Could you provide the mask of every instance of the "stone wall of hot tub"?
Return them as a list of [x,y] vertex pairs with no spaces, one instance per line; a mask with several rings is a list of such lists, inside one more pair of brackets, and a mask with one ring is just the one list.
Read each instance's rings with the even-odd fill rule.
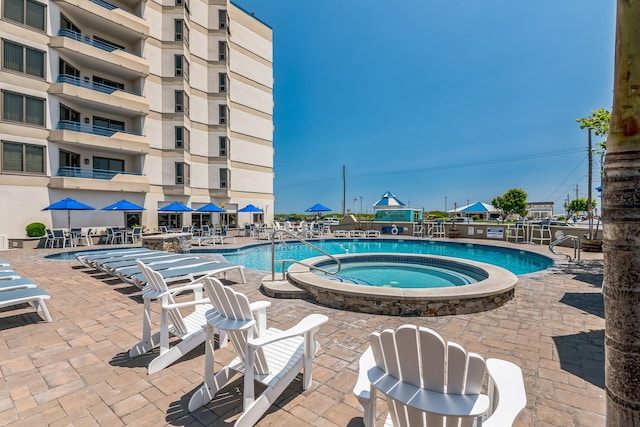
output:
[[[375,314],[402,316],[437,316],[467,314],[495,309],[503,305],[513,298],[517,281],[517,277],[512,273],[497,267],[481,263],[469,262],[465,260],[463,264],[474,269],[480,268],[487,271],[488,278],[475,284],[450,288],[428,289],[400,289],[372,287],[349,284],[327,279],[311,272],[305,267],[298,265],[289,268],[289,281],[307,292],[313,300],[323,305],[340,309]],[[452,258],[442,257],[429,257],[433,258],[444,258],[447,262],[452,262]],[[325,259],[320,263],[326,265]]]

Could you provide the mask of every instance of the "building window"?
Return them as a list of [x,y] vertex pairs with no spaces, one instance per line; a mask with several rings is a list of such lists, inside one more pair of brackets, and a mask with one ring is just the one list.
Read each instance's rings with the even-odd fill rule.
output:
[[189,97],[183,92],[185,91],[175,91],[175,111],[178,112],[183,112],[188,113],[189,111]]
[[227,56],[226,52],[227,48],[226,42],[222,41],[220,41],[219,44],[219,60],[221,61],[225,61]]
[[72,65],[61,59],[59,59],[59,74],[62,75],[66,75],[71,76],[76,78],[80,78],[80,71],[74,67]]
[[45,122],[45,100],[43,99],[15,93],[6,91],[2,91],[2,119],[7,121],[20,122],[40,126],[44,126]]
[[185,81],[189,81],[189,65],[188,61],[184,57],[184,55],[175,55],[175,76],[180,77],[184,77]]
[[224,29],[227,28],[227,11],[225,10],[219,10],[219,27],[220,29]]
[[7,19],[43,31],[45,30],[45,14],[46,6],[32,0],[4,0],[3,16]]
[[222,157],[226,157],[228,152],[228,138],[225,136],[223,136],[219,138],[219,156]]
[[182,162],[176,162],[175,165],[175,183],[178,185],[189,185],[190,181],[189,171],[191,167],[187,164]]
[[93,35],[94,44],[96,41],[100,43],[98,43],[97,47],[100,47],[100,44],[108,45],[105,47],[115,48],[123,50],[125,50],[125,47],[121,45],[115,43],[109,40]]
[[93,75],[93,82],[102,85],[116,89],[125,91],[125,87],[124,83],[117,82],[104,78],[97,76]]
[[3,141],[2,144],[2,170],[5,172],[21,172],[39,174],[45,174],[45,147],[36,145],[25,144]]
[[220,188],[226,188],[228,187],[229,175],[229,170],[225,168],[221,168],[223,169],[220,169]]
[[183,36],[184,22],[182,19],[176,19],[175,22],[175,40],[177,41],[181,41],[183,40]]
[[125,131],[125,123],[121,121],[105,118],[93,116],[93,123],[94,127],[97,127],[112,130],[114,131],[105,136],[110,136],[114,133],[118,131]]
[[226,124],[228,123],[228,119],[227,106],[225,105],[219,105],[219,123],[222,124]]
[[124,172],[124,160],[100,157],[93,156],[93,168],[99,170],[111,171],[116,172]]
[[45,68],[45,52],[38,50],[5,40],[3,42],[3,68],[38,77],[44,78]]
[[74,32],[80,34],[81,32],[80,28],[75,25],[72,21],[65,16],[61,14],[60,17],[60,28],[62,29],[66,29]]
[[189,129],[188,129],[183,126],[175,126],[175,148],[180,149],[184,149],[188,150],[189,148],[190,137],[190,133]]
[[225,73],[219,73],[219,92],[221,93],[225,93],[227,90],[227,74]]

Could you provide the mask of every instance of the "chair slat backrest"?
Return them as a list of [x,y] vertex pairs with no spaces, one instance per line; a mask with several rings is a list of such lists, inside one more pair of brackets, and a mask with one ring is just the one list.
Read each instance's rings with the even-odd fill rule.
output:
[[[231,287],[225,286],[217,279],[212,276],[203,280],[204,288],[214,308],[221,316],[231,320],[253,320],[249,302],[245,295],[232,289]],[[243,364],[246,364],[246,353],[248,334],[236,331],[229,331],[229,336],[235,349]],[[269,371],[265,355],[260,349],[256,353],[255,362],[254,366],[257,374],[267,374]],[[257,325],[253,326],[251,336],[258,337],[258,332]]]
[[[476,353],[467,353],[460,345],[453,343],[446,343],[438,333],[430,329],[413,325],[404,325],[395,330],[388,329],[382,332],[370,334],[370,342],[376,366],[393,377],[420,388],[447,394],[480,394],[485,371],[485,360]],[[385,396],[392,421],[394,426],[402,426],[443,425],[443,421],[448,426],[470,426],[473,420],[462,420],[450,416],[445,420],[442,416],[430,413],[426,415],[417,409],[413,409],[401,402]]]
[[[175,301],[164,279],[161,274],[153,270],[140,260],[136,260],[137,264],[145,277],[148,286],[159,294],[162,294],[162,297],[167,304],[175,304]],[[177,333],[182,334],[188,333],[188,328],[184,321],[181,312],[176,308],[171,308],[166,311],[170,321]]]

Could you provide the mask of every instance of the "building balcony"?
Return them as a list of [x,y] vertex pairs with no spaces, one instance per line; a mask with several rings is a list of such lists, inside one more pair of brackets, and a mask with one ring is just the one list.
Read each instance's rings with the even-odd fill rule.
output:
[[92,69],[99,69],[116,76],[122,76],[128,80],[149,76],[149,65],[147,60],[137,53],[119,47],[67,29],[61,29],[56,36],[52,37],[49,46],[62,51],[72,59],[77,65]]
[[93,169],[89,168],[65,167],[61,167],[58,171],[57,175],[51,177],[49,187],[59,189],[76,189],[98,191],[116,191],[139,192],[148,192],[150,188],[149,178],[141,174],[128,172]]
[[59,122],[57,128],[50,132],[49,140],[54,142],[76,144],[92,147],[105,151],[109,151],[126,152],[140,154],[148,154],[150,150],[148,138],[141,134],[133,132],[117,130],[88,124],[83,124],[64,120]]
[[133,44],[142,39],[146,39],[149,35],[149,24],[145,19],[130,11],[104,0],[53,0],[72,20],[86,24],[90,28],[104,34],[117,34],[119,39],[124,41],[129,44]]
[[123,90],[99,83],[93,82],[87,79],[85,80],[69,75],[63,74],[58,76],[56,83],[51,84],[49,93],[55,95],[72,100],[77,104],[88,109],[99,109],[106,112],[117,115],[134,116],[146,115],[149,111],[149,103],[147,99],[138,93]]

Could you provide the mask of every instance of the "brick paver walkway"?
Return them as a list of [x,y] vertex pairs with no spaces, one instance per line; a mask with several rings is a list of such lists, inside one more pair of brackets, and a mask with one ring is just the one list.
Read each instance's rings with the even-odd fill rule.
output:
[[[368,335],[373,331],[411,323],[433,328],[444,337],[484,356],[502,358],[518,364],[524,371],[528,405],[516,422],[516,426],[604,426],[604,317],[600,285],[602,281],[602,254],[584,254],[580,264],[561,262],[544,272],[521,277],[513,300],[497,310],[469,315],[428,318],[379,316],[335,310],[300,300],[277,300],[263,296],[258,287],[264,273],[248,271],[248,284],[233,284],[253,301],[264,299],[273,302],[269,312],[270,324],[283,329],[312,312],[324,313],[331,319],[320,331],[319,340],[322,347],[314,362],[314,385],[303,393],[298,379],[257,425],[262,426],[362,426],[361,409],[351,391],[357,377],[358,359],[367,345]],[[210,425],[221,426],[232,425],[241,407],[241,378],[219,393],[215,401],[191,414],[185,409],[190,395],[201,383],[203,375],[203,346],[198,348],[178,362],[156,374],[147,375],[145,368],[150,356],[128,359],[127,349],[140,338],[142,305],[139,291],[113,278],[79,266],[78,262],[45,260],[43,256],[53,251],[24,249],[0,252],[22,276],[32,278],[53,296],[47,304],[55,321],[45,324],[29,307],[0,310],[0,425],[24,426],[47,425],[166,425],[181,426]],[[216,352],[217,361],[226,362],[232,357],[231,347]],[[549,254],[543,246],[518,246]]]

